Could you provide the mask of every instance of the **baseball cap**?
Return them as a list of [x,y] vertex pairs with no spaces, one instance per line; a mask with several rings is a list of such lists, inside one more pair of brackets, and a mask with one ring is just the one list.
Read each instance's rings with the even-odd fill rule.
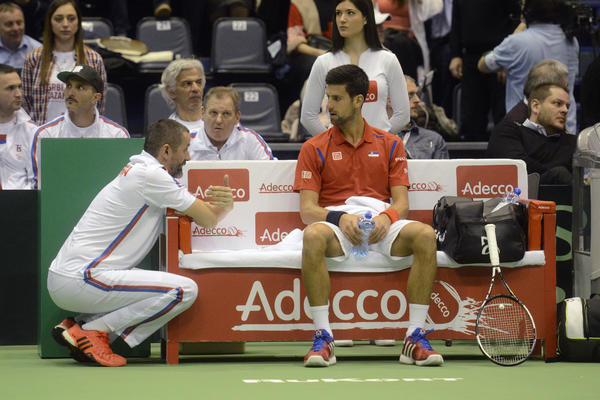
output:
[[377,25],[379,25],[386,21],[391,19],[391,15],[388,13],[381,13],[377,4],[375,4],[374,9],[374,16],[376,24]]
[[93,68],[87,65],[76,65],[72,71],[65,71],[61,72],[57,75],[58,79],[65,83],[72,77],[76,77],[86,82],[94,87],[96,91],[102,93],[104,90],[104,83],[99,73]]

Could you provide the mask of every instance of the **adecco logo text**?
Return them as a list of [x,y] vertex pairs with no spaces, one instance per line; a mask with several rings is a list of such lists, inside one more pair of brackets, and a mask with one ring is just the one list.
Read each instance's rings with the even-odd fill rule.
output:
[[224,175],[229,175],[229,184],[232,189],[234,202],[238,202],[249,201],[250,197],[249,182],[249,169],[193,169],[188,171],[188,190],[202,200],[206,200],[206,192],[211,185],[216,186],[223,186]]
[[302,221],[299,212],[257,212],[255,216],[255,240],[257,245],[273,245],[278,243],[282,240],[293,230],[297,228],[302,229],[306,226]]
[[459,196],[475,198],[486,198],[499,197],[504,195],[506,191],[511,191],[518,186],[518,170],[516,165],[475,165],[471,166],[461,166],[457,167],[457,193]]
[[432,191],[436,192],[442,190],[442,186],[438,183],[433,181],[429,182],[414,182],[410,184],[409,191]]
[[369,81],[369,86],[367,95],[364,102],[366,103],[371,102],[376,102],[378,99],[378,90],[377,81]]
[[294,193],[293,184],[279,184],[271,182],[267,183],[262,183],[260,184],[258,192],[262,194],[269,194],[290,193]]

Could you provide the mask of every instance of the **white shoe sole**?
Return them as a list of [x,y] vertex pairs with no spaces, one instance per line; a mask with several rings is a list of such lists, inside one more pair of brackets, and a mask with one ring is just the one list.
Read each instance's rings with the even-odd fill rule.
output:
[[353,347],[354,345],[354,344],[353,340],[334,340],[335,346],[338,347]]
[[336,357],[332,355],[328,362],[323,357],[316,355],[310,357],[304,362],[304,366],[307,367],[327,367],[335,364],[336,362]]
[[421,361],[417,361],[407,356],[401,355],[398,362],[409,365],[415,364],[418,366],[433,366],[442,365],[444,361],[442,355],[436,354],[438,355],[431,355],[426,359]]

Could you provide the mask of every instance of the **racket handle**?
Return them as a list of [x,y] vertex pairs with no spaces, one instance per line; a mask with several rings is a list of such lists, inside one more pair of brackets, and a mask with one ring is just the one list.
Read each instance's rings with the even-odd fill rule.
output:
[[485,224],[485,230],[488,242],[489,253],[490,257],[490,261],[493,266],[497,266],[500,264],[499,259],[499,253],[496,236],[495,229],[495,224]]

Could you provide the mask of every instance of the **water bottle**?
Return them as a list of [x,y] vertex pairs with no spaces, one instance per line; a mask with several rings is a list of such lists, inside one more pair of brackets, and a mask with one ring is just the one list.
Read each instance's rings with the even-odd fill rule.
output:
[[493,212],[497,211],[498,210],[504,206],[510,203],[518,203],[520,199],[521,190],[518,187],[511,191],[506,190],[505,194],[502,199],[492,211]]
[[369,251],[368,244],[368,238],[376,223],[373,221],[371,212],[366,212],[365,216],[360,218],[358,224],[363,233],[363,241],[358,245],[352,246],[352,253],[356,258],[360,259],[366,257]]

